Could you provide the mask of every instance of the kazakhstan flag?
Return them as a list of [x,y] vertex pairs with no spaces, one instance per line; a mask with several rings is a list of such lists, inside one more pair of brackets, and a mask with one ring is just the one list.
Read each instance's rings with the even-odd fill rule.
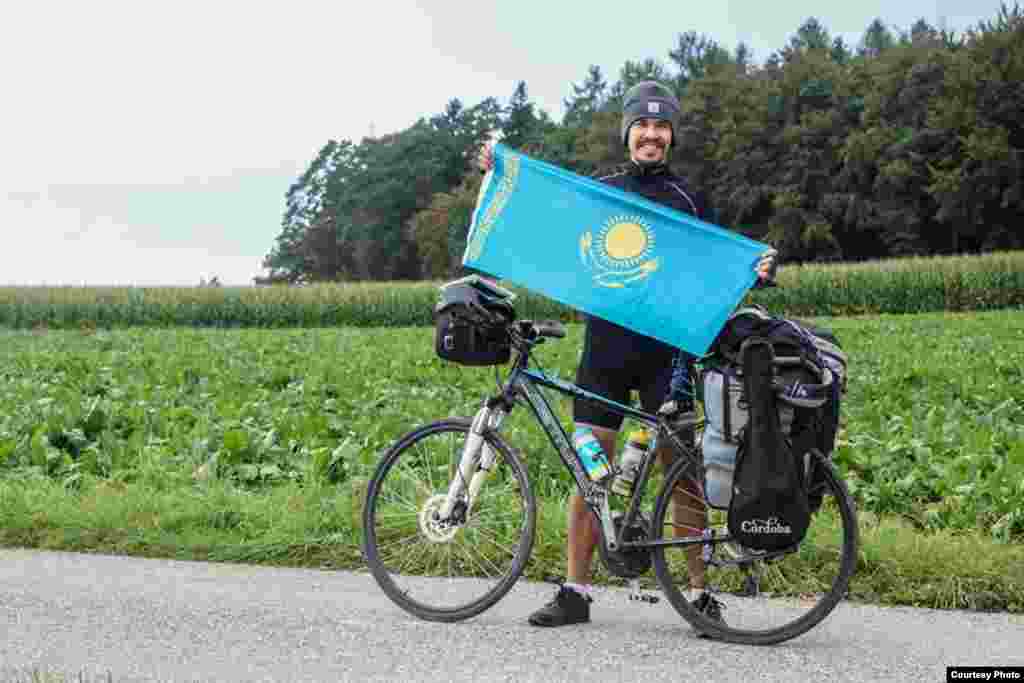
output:
[[484,177],[469,232],[462,264],[534,291],[562,303],[698,355],[703,355],[756,278],[755,265],[768,246],[646,199],[531,158],[499,144],[494,147],[494,168]]

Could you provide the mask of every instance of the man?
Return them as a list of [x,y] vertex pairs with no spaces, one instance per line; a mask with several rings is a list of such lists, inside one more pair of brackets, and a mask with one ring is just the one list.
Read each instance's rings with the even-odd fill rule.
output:
[[[576,376],[576,383],[589,391],[628,405],[631,390],[638,391],[645,411],[677,412],[691,408],[685,401],[663,401],[680,397],[677,391],[670,396],[670,386],[677,388],[690,357],[671,346],[599,318],[587,316],[583,352]],[[624,169],[598,180],[710,222],[709,212],[703,194],[692,189],[683,179],[672,174],[667,165],[668,152],[674,143],[680,103],[668,88],[654,81],[642,81],[628,90],[624,97],[621,138],[630,158]],[[579,494],[572,495],[568,503],[567,577],[552,601],[529,617],[530,624],[541,626],[559,626],[590,621],[590,588],[592,556],[601,536],[598,523]],[[623,417],[592,403],[577,399],[574,404],[574,420],[577,433],[590,431],[596,437],[609,461],[613,463],[617,438]],[[691,583],[691,598],[700,609],[713,618],[721,619],[720,605],[704,588],[704,565],[696,545],[686,553]],[[680,534],[704,527],[704,514],[685,504],[685,492],[681,492],[673,510],[673,520]],[[767,281],[774,265],[772,256],[757,264],[759,281]],[[493,167],[493,151],[486,146],[478,159],[483,171]],[[667,467],[671,456],[667,448],[658,453],[661,464]],[[673,380],[674,364],[679,370]]]

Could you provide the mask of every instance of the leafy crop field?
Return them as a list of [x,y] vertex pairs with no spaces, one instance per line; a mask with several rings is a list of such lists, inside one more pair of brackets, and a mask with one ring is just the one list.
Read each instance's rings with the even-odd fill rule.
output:
[[[413,427],[443,416],[471,414],[494,385],[493,371],[445,365],[434,357],[431,328],[240,330],[175,328],[163,330],[0,331],[0,543],[76,549],[97,549],[181,557],[344,566],[358,566],[359,509],[366,479],[382,449]],[[853,359],[836,462],[851,486],[866,524],[864,566],[862,592],[887,600],[947,606],[967,606],[963,585],[998,595],[998,605],[1024,610],[1024,310],[976,313],[817,319],[835,330]],[[561,568],[561,511],[570,480],[525,411],[518,411],[505,423],[506,436],[524,453],[543,508],[541,536],[531,572],[538,576]],[[538,357],[546,371],[572,377],[581,344],[582,326],[572,325],[568,338],[542,347]],[[916,547],[924,578],[899,582],[891,576],[913,574],[903,563],[908,543]],[[950,566],[931,567],[945,550],[951,564],[978,563],[953,572],[960,588],[950,588]],[[569,404],[555,401],[568,425]]]
[[[439,282],[323,284],[299,287],[223,288],[197,287],[162,288],[96,287],[0,287],[0,327],[19,329],[80,329],[183,326],[283,328],[287,327],[376,326],[396,327],[430,325]],[[785,266],[780,270],[778,288],[752,292],[751,300],[794,316],[843,316],[867,314],[989,310],[1024,306],[1024,251],[975,256],[912,258],[852,264]],[[516,310],[521,317],[537,319],[550,318],[579,322],[577,313],[544,297],[521,291]]]

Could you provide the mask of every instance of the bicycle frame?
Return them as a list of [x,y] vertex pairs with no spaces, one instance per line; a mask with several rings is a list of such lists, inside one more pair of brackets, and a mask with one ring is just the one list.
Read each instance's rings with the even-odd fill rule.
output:
[[[522,399],[528,404],[565,466],[573,477],[582,496],[601,524],[607,548],[613,551],[626,547],[639,548],[708,544],[709,538],[650,541],[623,541],[624,531],[634,524],[640,512],[640,502],[655,462],[659,438],[664,434],[673,440],[682,457],[694,457],[671,432],[662,418],[586,390],[575,384],[551,377],[529,366],[530,352],[528,348],[519,349],[512,368],[498,395],[488,398],[473,419],[462,453],[456,475],[450,484],[445,502],[440,511],[441,519],[449,519],[464,490],[468,489],[467,515],[471,509],[477,493],[494,461],[495,454],[485,447],[484,435],[486,431],[497,430],[518,399]],[[611,515],[608,489],[589,478],[569,437],[544,395],[537,387],[545,387],[565,395],[599,404],[624,417],[635,420],[650,429],[652,437],[645,455],[622,523],[617,533]],[[714,537],[714,541],[728,540],[725,535]]]

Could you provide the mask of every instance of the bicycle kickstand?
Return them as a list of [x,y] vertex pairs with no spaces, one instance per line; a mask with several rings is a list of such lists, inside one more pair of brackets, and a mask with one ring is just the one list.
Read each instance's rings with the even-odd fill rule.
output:
[[660,601],[659,597],[644,591],[641,588],[639,579],[631,579],[629,582],[630,593],[629,594],[629,600],[642,602],[653,605]]

